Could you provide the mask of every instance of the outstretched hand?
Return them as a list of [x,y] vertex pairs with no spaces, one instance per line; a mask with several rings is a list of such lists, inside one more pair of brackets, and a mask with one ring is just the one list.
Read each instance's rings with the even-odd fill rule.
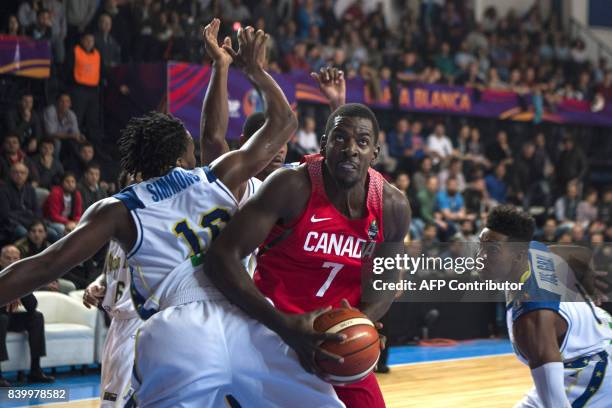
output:
[[318,72],[320,73],[312,72],[311,77],[318,83],[321,93],[327,98],[334,109],[344,104],[346,99],[346,84],[343,71],[336,68],[327,67],[322,69]]
[[254,72],[263,70],[266,62],[266,45],[269,35],[260,30],[255,31],[253,27],[249,26],[244,29],[240,28],[237,34],[239,47],[238,52],[234,51],[231,44],[223,44],[222,48],[231,56],[235,64],[242,68],[245,73],[250,74]]
[[319,346],[326,341],[333,341],[340,342],[346,339],[346,335],[342,334],[322,333],[314,330],[314,321],[321,315],[329,311],[332,307],[328,307],[308,313],[289,315],[287,317],[286,329],[283,333],[279,333],[283,339],[297,354],[301,365],[308,372],[324,377],[317,365],[316,358],[324,360],[332,360],[342,364],[343,360],[342,357],[324,350]]
[[218,43],[218,35],[220,24],[220,19],[215,18],[204,28],[203,33],[205,48],[207,53],[214,63],[229,66],[233,60],[232,55],[225,48],[232,49],[231,39],[226,36],[221,47]]

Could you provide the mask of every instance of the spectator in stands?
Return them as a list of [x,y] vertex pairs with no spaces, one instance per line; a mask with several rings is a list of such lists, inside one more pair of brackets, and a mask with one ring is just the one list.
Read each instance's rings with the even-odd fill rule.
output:
[[445,133],[445,126],[441,123],[435,124],[434,133],[429,136],[427,142],[427,148],[429,153],[432,157],[434,166],[445,162],[453,153],[453,147],[449,137]]
[[98,141],[101,132],[99,120],[100,112],[100,99],[99,88],[104,74],[101,54],[95,46],[95,37],[90,33],[86,32],[81,35],[80,42],[72,48],[68,54],[66,66],[66,72],[68,76],[68,82],[72,85],[71,94],[75,113],[80,127],[84,129],[90,140]]
[[462,194],[458,191],[458,184],[456,179],[451,177],[446,181],[446,189],[438,191],[436,195],[436,207],[442,216],[442,220],[448,225],[446,227],[442,227],[446,239],[450,238],[458,229],[458,223],[472,216],[466,215],[465,205]]
[[78,190],[81,193],[83,212],[94,203],[102,199],[107,197],[107,193],[100,186],[100,165],[91,162],[87,167],[83,176],[79,183]]
[[598,198],[598,194],[597,190],[593,188],[589,188],[584,196],[584,200],[579,203],[576,210],[576,221],[584,226],[582,227],[587,227],[590,223],[595,221],[598,217],[598,208],[597,204]]
[[[32,222],[28,228],[27,236],[20,239],[14,244],[19,250],[22,259],[36,255],[48,248],[51,244],[47,239],[47,228],[45,224],[42,220],[39,219]],[[65,294],[69,294],[71,291],[76,290],[76,286],[72,282],[61,278],[50,283],[40,290],[58,291]]]
[[80,193],[76,188],[76,179],[73,173],[67,172],[62,176],[61,185],[53,187],[44,205],[44,214],[46,219],[50,222],[49,227],[56,231],[60,237],[72,231],[76,226],[83,212],[82,205],[82,199]]
[[577,208],[579,203],[578,198],[578,184],[576,180],[573,180],[567,183],[565,195],[557,199],[555,203],[555,213],[557,221],[561,224],[572,224],[576,220],[577,212]]
[[436,198],[438,191],[438,177],[435,175],[430,175],[427,179],[425,188],[417,191],[417,200],[420,211],[420,218],[425,223],[436,223],[436,218],[435,213],[437,208],[436,205]]
[[376,162],[374,166],[377,170],[385,174],[390,174],[394,172],[397,166],[397,160],[390,155],[388,143],[386,141],[386,134],[384,130],[380,129],[378,138],[380,149]]
[[315,3],[314,0],[304,0],[299,7],[297,13],[297,20],[299,28],[299,34],[298,34],[301,38],[305,38],[308,34],[312,26],[320,27],[323,23],[323,22],[315,7]]
[[440,70],[442,74],[448,81],[452,81],[456,71],[456,68],[453,59],[451,55],[450,44],[447,42],[443,42],[441,48],[440,52],[434,59],[436,67]]
[[79,38],[86,30],[95,15],[98,4],[98,0],[64,0],[66,12],[67,30],[67,40],[70,46],[71,45],[75,44]]
[[51,44],[53,55],[53,61],[57,64],[63,64],[65,57],[65,46],[64,42],[66,38],[67,32],[66,12],[63,1],[58,0],[42,0],[43,7],[48,10],[50,14],[52,39],[51,37]]
[[535,144],[528,142],[522,146],[521,154],[512,165],[512,178],[511,182],[513,191],[516,195],[519,201],[523,202],[524,207],[528,207],[531,200],[531,196],[536,193],[535,189],[544,176],[541,172],[542,168],[536,161],[535,154]]
[[[5,361],[9,358],[6,346],[6,337],[8,331],[20,332],[27,331],[31,362],[30,371],[28,378],[28,382],[33,383],[51,383],[55,381],[54,377],[48,376],[42,370],[40,364],[40,358],[46,355],[46,346],[45,337],[44,318],[43,314],[36,310],[37,304],[37,300],[33,294],[29,294],[7,305],[0,308],[0,361]],[[0,252],[0,269],[4,269],[20,259],[20,254],[18,249],[12,245],[3,246]],[[8,381],[3,378],[0,369],[0,387],[9,387],[12,385]],[[21,305],[26,311],[18,310]]]
[[112,20],[110,15],[104,13],[100,15],[98,22],[98,30],[94,37],[96,49],[98,49],[103,63],[106,68],[115,66],[121,63],[121,48],[116,40],[111,33],[112,25]]
[[6,129],[9,133],[17,135],[19,138],[21,147],[26,153],[31,154],[35,153],[38,147],[37,146],[43,136],[43,132],[42,121],[38,113],[34,108],[34,99],[31,93],[24,93],[21,97],[18,108],[8,111],[6,118]]
[[603,193],[603,197],[599,205],[598,211],[599,219],[606,225],[612,225],[612,187],[607,187]]
[[306,52],[307,48],[305,43],[300,41],[296,43],[293,47],[293,52],[289,53],[285,56],[284,62],[285,68],[287,72],[302,71],[310,71],[310,66],[306,58]]
[[20,25],[26,30],[32,25],[36,24],[37,17],[37,13],[40,9],[41,5],[39,0],[28,0],[21,2],[18,11],[18,17]]
[[461,159],[456,157],[454,157],[450,160],[448,168],[444,169],[439,173],[440,185],[446,185],[448,180],[451,178],[455,179],[457,183],[457,188],[460,193],[464,191],[466,187],[466,183],[465,178],[463,172],[463,163]]
[[508,186],[505,180],[506,178],[506,164],[502,161],[495,166],[494,173],[489,175],[485,177],[485,181],[488,194],[490,198],[496,201],[497,203],[502,204],[506,203],[507,200]]
[[276,37],[278,27],[279,23],[279,18],[275,8],[272,0],[265,0],[258,2],[253,11],[253,20],[256,21],[260,19],[263,19],[265,30],[268,33],[273,37]]
[[303,127],[299,129],[296,136],[296,140],[297,148],[302,155],[315,153],[319,151],[319,145],[318,138],[316,132],[316,125],[313,117],[307,115],[304,119]]
[[37,12],[37,16],[36,23],[30,26],[26,31],[27,34],[35,40],[45,40],[50,41],[52,38],[52,22],[50,13],[47,9],[41,8]]
[[24,34],[24,30],[20,23],[16,15],[9,15],[8,19],[5,27],[2,27],[2,33],[11,36],[19,36]]
[[548,218],[545,222],[543,227],[540,233],[536,235],[536,240],[542,242],[555,242],[557,238],[557,222],[555,218]]
[[414,174],[413,179],[413,183],[416,191],[420,191],[424,189],[426,185],[427,181],[430,176],[435,175],[433,172],[433,163],[431,157],[425,155],[421,160],[418,171]]
[[474,88],[482,88],[485,83],[483,76],[479,68],[479,63],[476,61],[474,61],[469,64],[467,71],[460,71],[460,73],[455,80],[455,84]]
[[39,176],[39,180],[38,187],[50,190],[53,185],[59,184],[61,175],[65,172],[61,162],[55,158],[54,153],[55,145],[53,139],[44,137],[40,143],[39,154],[34,159],[34,164]]
[[62,159],[72,159],[78,155],[78,145],[86,141],[85,136],[80,133],[79,127],[76,115],[71,109],[72,103],[70,95],[66,93],[62,93],[58,95],[56,104],[48,106],[44,113],[44,120],[45,130],[48,136],[54,139],[55,145],[55,157],[59,159],[61,154]]
[[471,181],[463,192],[463,195],[467,214],[473,214],[475,218],[479,218],[481,214],[491,207],[491,203],[488,194],[485,180],[482,176],[482,172],[476,171],[472,181]]
[[512,163],[512,150],[508,142],[508,136],[505,130],[499,130],[496,136],[496,141],[490,145],[487,149],[486,154],[487,159],[495,163],[504,162],[505,165]]
[[22,163],[15,163],[10,169],[10,180],[4,185],[0,186],[0,219],[5,231],[4,235],[4,239],[10,239],[11,242],[17,239],[21,238],[27,234],[27,227],[36,219],[40,217],[40,209],[36,197],[36,193],[32,185],[27,182],[29,173],[28,168]]
[[250,19],[251,15],[249,9],[243,4],[241,0],[231,0],[222,2],[222,14],[224,22],[230,25],[236,22],[242,22]]
[[20,147],[19,138],[16,134],[8,134],[4,139],[2,155],[0,158],[0,174],[5,181],[9,180],[11,167],[15,164],[20,163],[24,164],[27,168],[30,179],[33,183],[38,183],[38,175],[32,161]]
[[415,51],[409,50],[403,54],[401,61],[398,65],[396,71],[396,76],[397,80],[401,82],[406,83],[414,82],[420,80],[420,75],[422,71],[422,67],[417,60],[417,56]]
[[567,134],[563,139],[561,147],[561,151],[557,163],[555,173],[557,177],[558,188],[565,187],[570,181],[575,179],[579,182],[583,181],[588,169],[588,163],[585,155],[580,147],[576,146],[574,139]]
[[389,148],[389,152],[392,157],[398,161],[400,168],[405,169],[410,169],[412,156],[413,156],[412,145],[412,140],[410,132],[410,125],[407,118],[400,118],[397,122],[394,130],[389,132],[387,141]]

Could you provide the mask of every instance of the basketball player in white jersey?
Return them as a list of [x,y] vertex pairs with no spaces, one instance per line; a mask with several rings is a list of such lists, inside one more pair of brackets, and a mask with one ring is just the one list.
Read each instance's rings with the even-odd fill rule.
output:
[[[0,304],[4,304],[62,275],[71,268],[89,258],[111,239],[117,240],[127,255],[131,278],[130,291],[139,316],[147,320],[136,343],[143,343],[144,356],[133,369],[142,382],[136,399],[140,406],[216,407],[224,403],[225,395],[239,393],[242,400],[266,406],[297,406],[342,407],[330,385],[302,370],[296,357],[283,353],[289,348],[278,336],[231,305],[199,275],[178,276],[169,272],[180,260],[205,250],[239,205],[237,198],[243,185],[268,164],[297,128],[296,119],[281,90],[262,67],[265,34],[250,28],[239,31],[240,50],[232,55],[244,62],[244,71],[262,92],[267,103],[266,122],[247,143],[238,150],[223,155],[208,167],[195,168],[194,146],[191,137],[179,121],[168,115],[153,113],[130,121],[122,133],[120,148],[123,170],[133,174],[141,172],[145,181],[130,187],[113,197],[96,202],[84,215],[77,229],[42,253],[6,268],[0,276]],[[188,348],[174,346],[164,327],[176,323],[201,328],[206,337],[190,340]],[[189,364],[202,347],[217,351],[218,359],[205,368]],[[288,317],[294,326],[309,324],[323,311]],[[228,355],[226,342],[234,342],[231,349],[241,348],[248,351],[248,361],[241,355]],[[319,334],[317,339],[342,341],[343,335]]]
[[497,206],[488,216],[486,228],[481,232],[479,256],[485,259],[481,276],[486,279],[524,283],[521,293],[507,293],[507,325],[514,350],[518,358],[530,367],[535,387],[515,407],[526,408],[576,408],[585,407],[602,408],[612,406],[612,322],[608,313],[592,304],[587,295],[580,301],[564,301],[568,295],[563,285],[565,279],[561,271],[574,261],[558,249],[554,252],[544,244],[533,241],[534,221],[529,215],[511,206]]

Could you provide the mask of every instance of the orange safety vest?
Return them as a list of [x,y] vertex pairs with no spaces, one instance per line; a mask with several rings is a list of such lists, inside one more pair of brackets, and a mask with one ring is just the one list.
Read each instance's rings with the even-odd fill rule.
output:
[[98,86],[100,81],[100,69],[101,59],[100,54],[97,49],[94,48],[92,52],[88,53],[79,45],[76,45],[74,49],[75,56],[74,73],[75,82],[80,85],[93,86]]

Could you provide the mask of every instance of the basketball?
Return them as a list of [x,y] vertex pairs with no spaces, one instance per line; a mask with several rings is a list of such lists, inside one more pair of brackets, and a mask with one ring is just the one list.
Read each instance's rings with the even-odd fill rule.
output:
[[349,384],[359,381],[369,374],[375,367],[380,355],[379,335],[373,323],[362,313],[356,310],[344,308],[331,310],[317,318],[314,323],[314,329],[321,332],[346,334],[347,338],[341,342],[326,341],[320,346],[327,351],[343,357],[343,363],[317,358],[317,363],[319,367],[326,375],[329,382],[336,384]]

